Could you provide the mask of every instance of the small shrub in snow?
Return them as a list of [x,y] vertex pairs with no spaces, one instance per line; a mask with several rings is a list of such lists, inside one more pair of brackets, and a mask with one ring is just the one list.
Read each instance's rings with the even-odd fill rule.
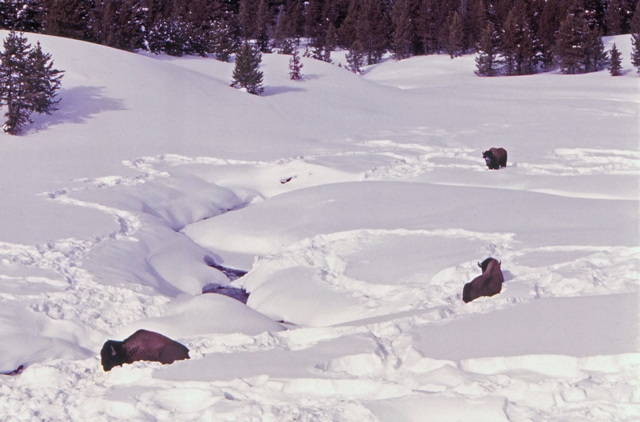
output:
[[302,77],[301,72],[301,68],[304,66],[301,62],[299,53],[297,49],[295,49],[292,56],[289,61],[290,79],[293,80],[300,80]]
[[39,42],[32,48],[25,37],[12,31],[4,41],[4,50],[0,55],[0,106],[7,106],[6,121],[3,126],[3,130],[9,134],[16,135],[26,123],[32,123],[30,116],[33,112],[50,114],[50,112],[56,110],[56,105],[60,100],[54,100],[57,91],[60,87],[63,72],[53,68],[53,62],[50,55],[43,52]]

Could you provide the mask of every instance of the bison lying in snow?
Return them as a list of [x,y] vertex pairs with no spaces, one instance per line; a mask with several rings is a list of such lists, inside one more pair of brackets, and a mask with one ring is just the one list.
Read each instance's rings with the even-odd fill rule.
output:
[[483,157],[485,160],[486,164],[489,169],[499,169],[499,167],[507,167],[507,151],[502,148],[491,148],[488,150],[483,152]]
[[503,275],[500,267],[502,263],[492,258],[488,258],[478,265],[482,270],[482,274],[464,286],[463,291],[463,301],[467,303],[482,296],[492,296],[501,292],[502,284],[504,281]]
[[156,361],[166,364],[172,363],[177,360],[189,359],[189,351],[187,347],[161,334],[145,330],[139,330],[123,341],[108,340],[103,346],[101,353],[101,359],[102,365],[105,371],[109,371],[115,366],[120,366],[126,363],[132,363],[136,361]]

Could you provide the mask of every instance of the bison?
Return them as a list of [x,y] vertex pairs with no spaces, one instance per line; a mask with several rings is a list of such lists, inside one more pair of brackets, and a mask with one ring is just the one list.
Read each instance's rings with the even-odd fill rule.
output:
[[507,151],[502,148],[491,148],[488,150],[483,152],[483,157],[485,160],[486,164],[489,169],[498,169],[501,167],[507,167]]
[[492,258],[488,258],[478,265],[482,270],[482,274],[471,281],[464,286],[462,299],[466,303],[472,301],[482,296],[493,296],[501,292],[502,284],[505,281],[500,267],[502,263]]
[[137,331],[129,337],[123,341],[108,340],[103,346],[101,353],[101,361],[104,371],[109,371],[115,366],[120,366],[126,363],[132,363],[136,361],[157,361],[167,365],[177,360],[189,359],[189,351],[187,347],[165,336],[158,333],[141,329]]

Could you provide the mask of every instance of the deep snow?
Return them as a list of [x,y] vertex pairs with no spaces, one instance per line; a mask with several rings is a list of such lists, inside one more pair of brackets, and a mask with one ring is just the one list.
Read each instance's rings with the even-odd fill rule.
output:
[[[570,76],[552,73],[521,77],[480,78],[473,75],[474,57],[428,56],[380,63],[359,77],[337,66],[304,58],[303,81],[288,81],[288,57],[264,54],[265,96],[257,97],[229,88],[233,64],[193,57],[175,58],[134,54],[66,39],[28,35],[54,57],[56,67],[65,71],[59,112],[37,117],[21,137],[0,136],[0,301],[0,373],[26,366],[22,374],[0,376],[0,420],[49,420],[444,421],[637,420],[640,416],[639,263],[640,79],[629,63],[629,36],[604,39],[623,51],[625,75],[613,79],[607,72]],[[185,343],[192,359],[165,366],[145,361],[103,372],[98,354],[105,339],[124,339],[138,328],[155,330]],[[501,260],[506,282],[500,295],[463,304],[462,286],[480,273],[476,263],[490,255]],[[251,292],[247,305],[221,295],[199,294],[206,285],[231,283],[213,264],[250,271],[231,284]],[[499,171],[487,171],[480,153],[493,145],[508,149],[508,167]]]

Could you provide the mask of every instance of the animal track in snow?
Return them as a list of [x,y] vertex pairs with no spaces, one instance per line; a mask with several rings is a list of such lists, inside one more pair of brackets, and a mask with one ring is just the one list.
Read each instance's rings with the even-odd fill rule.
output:
[[560,148],[554,150],[549,159],[552,162],[548,164],[540,164],[518,163],[518,167],[532,174],[565,176],[603,174],[622,175],[640,175],[640,152],[628,150],[576,148],[574,149]]

